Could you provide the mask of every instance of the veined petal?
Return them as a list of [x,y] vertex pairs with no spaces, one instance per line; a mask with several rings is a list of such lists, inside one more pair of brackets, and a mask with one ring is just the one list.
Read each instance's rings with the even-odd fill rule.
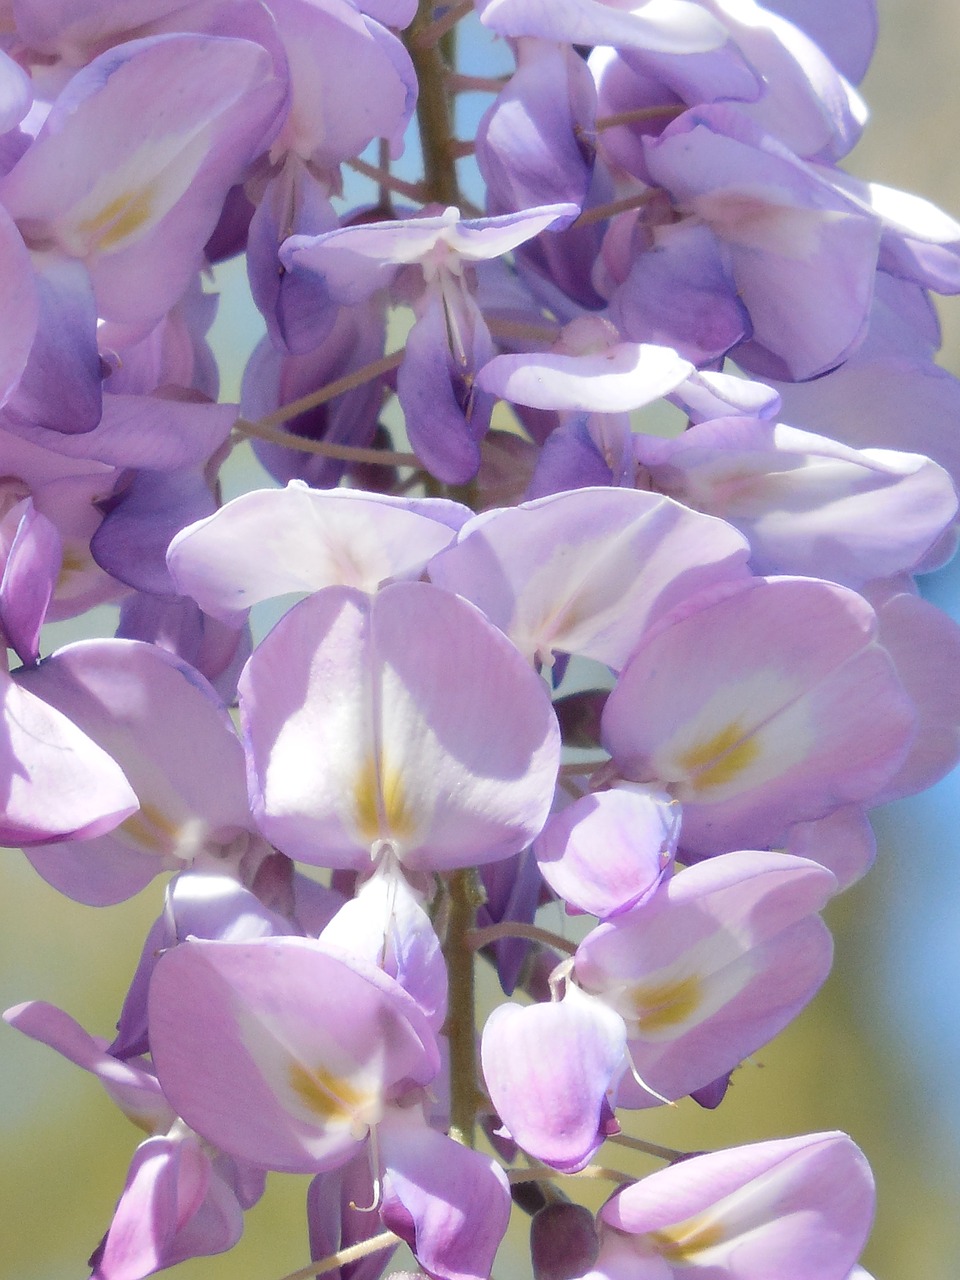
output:
[[640,1078],[656,1093],[634,1088],[628,1078],[617,1101],[628,1106],[655,1106],[659,1095],[678,1099],[736,1067],[748,1055],[766,1043],[807,1003],[829,972],[833,949],[829,933],[816,914],[837,888],[833,875],[818,864],[776,853],[740,852],[721,855],[683,870],[637,908],[595,929],[578,948],[574,972],[577,982],[615,1009],[625,1020],[631,1058]]
[[746,543],[731,527],[715,520],[706,525],[673,500],[629,489],[589,488],[559,493],[515,507],[485,513],[464,525],[457,544],[440,554],[429,566],[431,580],[474,601],[530,659],[545,659],[554,651],[583,654],[617,668],[623,665],[649,623],[688,596],[711,584],[746,577]]
[[406,1015],[417,1016],[416,1006],[384,975],[364,975],[306,938],[271,938],[240,944],[189,940],[164,954],[155,969],[149,996],[151,1047],[163,1092],[191,1127],[223,1150],[266,1169],[307,1172],[336,1167],[351,1157],[381,1117],[388,1092],[406,1080],[427,1083],[439,1065],[431,1034],[422,1021],[418,1032]]
[[429,1127],[420,1108],[391,1108],[377,1135],[384,1167],[382,1218],[384,1225],[400,1234],[429,1275],[442,1280],[486,1280],[510,1216],[509,1184],[500,1166],[490,1157],[469,1149]]
[[457,528],[469,515],[469,511],[452,502],[409,501],[347,490],[319,491],[293,480],[284,490],[257,490],[233,500],[205,520],[192,525],[173,538],[167,561],[179,590],[193,597],[206,612],[228,621],[258,602],[289,592],[311,592],[335,584],[373,593],[386,578],[417,575],[431,557],[453,540]]
[[468,603],[427,583],[396,583],[371,598],[346,588],[328,588],[292,609],[254,653],[241,680],[241,703],[257,792],[254,806],[263,832],[292,856],[323,865],[364,867],[386,842],[408,868],[445,868],[495,860],[520,850],[541,828],[549,810],[559,758],[559,731],[544,687],[505,638]]
[[660,1258],[667,1264],[666,1278],[700,1268],[741,1280],[758,1280],[789,1275],[792,1280],[846,1280],[865,1242],[874,1206],[874,1183],[863,1153],[842,1133],[825,1133],[763,1143],[702,1155],[662,1170],[616,1194],[601,1210],[601,1222],[617,1231],[619,1242],[641,1259]]
[[93,837],[109,831],[137,811],[138,799],[118,764],[71,721],[0,671],[0,837],[7,845],[24,845],[64,839]]
[[603,1002],[570,985],[562,1001],[525,1006],[506,1004],[493,1011],[484,1028],[481,1051],[484,1076],[494,1107],[513,1139],[534,1157],[567,1172],[574,1171],[586,1165],[607,1136],[617,1130],[609,1099],[627,1063],[624,1021]]
[[718,592],[677,612],[639,647],[606,703],[601,733],[624,778],[658,784],[684,803],[683,847],[700,852],[777,843],[791,822],[807,821],[877,794],[905,755],[914,731],[914,712],[889,656],[875,640],[876,618],[864,600],[847,589],[811,579],[759,579]]
[[482,388],[512,402],[543,409],[575,409],[597,412],[624,412],[640,408],[677,389],[694,371],[694,366],[681,358],[671,348],[651,344],[621,342],[600,353],[572,356],[552,352],[497,356],[480,371],[476,381]]

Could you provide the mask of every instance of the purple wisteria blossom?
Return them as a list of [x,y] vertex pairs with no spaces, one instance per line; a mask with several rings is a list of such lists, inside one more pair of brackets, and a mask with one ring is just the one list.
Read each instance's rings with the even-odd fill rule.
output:
[[[43,999],[8,1009],[9,1024],[94,1075],[142,1132],[90,1260],[91,1280],[133,1280],[234,1246],[269,1174],[310,1174],[302,1244],[317,1275],[377,1280],[403,1243],[424,1280],[491,1280],[512,1214],[529,1216],[536,1280],[870,1280],[859,1263],[873,1211],[873,1178],[852,1139],[830,1132],[699,1153],[649,1142],[650,1109],[689,1098],[708,1110],[750,1085],[738,1068],[801,1014],[829,974],[834,945],[820,912],[878,856],[869,810],[934,783],[960,760],[960,628],[921,596],[917,576],[947,563],[958,537],[960,383],[934,363],[941,338],[930,294],[960,292],[960,224],[919,197],[848,175],[841,166],[868,120],[860,85],[877,37],[874,0],[250,0],[14,0],[0,27],[0,629],[9,655],[0,669],[0,832],[55,891],[100,911],[87,943],[98,948],[122,901],[142,893],[150,924],[108,1043]],[[264,323],[229,404],[208,339],[233,258]],[[79,616],[112,605],[103,636],[55,647],[45,624]],[[250,444],[280,487],[243,491],[235,461]],[[495,42],[503,74],[489,76],[462,49],[467,31]],[[489,962],[506,998],[482,1015],[476,969]],[[578,1201],[579,1175],[617,1188],[596,1215]],[[668,1166],[639,1180],[622,1159],[626,1146]]]

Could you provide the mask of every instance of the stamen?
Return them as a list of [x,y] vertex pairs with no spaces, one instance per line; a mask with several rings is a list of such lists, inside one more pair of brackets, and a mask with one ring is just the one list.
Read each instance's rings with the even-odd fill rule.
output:
[[382,1202],[383,1194],[376,1126],[372,1126],[369,1133],[367,1152],[373,1190],[373,1202],[367,1206],[362,1206],[353,1201],[349,1201],[349,1208],[362,1213],[373,1212],[379,1209]]
[[676,1108],[677,1104],[676,1101],[666,1098],[650,1086],[640,1075],[637,1069],[628,1046],[627,1055],[631,1074],[635,1081],[643,1090],[662,1103],[668,1106]]
[[561,983],[565,987],[574,967],[573,957],[560,963],[549,976],[548,983],[551,995],[551,1001],[556,1003],[562,998],[560,991]]

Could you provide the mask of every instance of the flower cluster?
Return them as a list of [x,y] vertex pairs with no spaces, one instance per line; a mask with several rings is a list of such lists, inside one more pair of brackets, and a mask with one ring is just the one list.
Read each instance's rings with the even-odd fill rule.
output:
[[[819,912],[871,866],[870,806],[930,786],[960,759],[960,630],[919,597],[913,578],[951,556],[958,516],[960,385],[933,363],[939,339],[929,293],[960,291],[960,225],[918,198],[853,179],[839,167],[867,119],[857,88],[873,50],[874,0],[462,0],[20,0],[8,8],[0,55],[0,292],[10,319],[0,336],[0,630],[21,664],[2,680],[2,833],[60,893],[105,908],[169,878],[110,1043],[43,1001],[8,1009],[6,1021],[96,1075],[114,1102],[146,1132],[91,1267],[94,1280],[132,1280],[235,1244],[270,1171],[310,1173],[306,1223],[314,1272],[377,1280],[401,1241],[434,1280],[488,1280],[514,1201],[529,1212],[537,1280],[667,1280],[697,1266],[719,1280],[869,1280],[858,1264],[874,1208],[870,1168],[848,1136],[829,1132],[702,1154],[665,1151],[631,1132],[640,1111],[688,1097],[718,1107],[734,1070],[805,1008],[829,973],[833,943]],[[205,339],[216,302],[201,286],[209,266],[241,253],[267,330],[246,369],[241,406],[218,403],[217,371]],[[118,634],[41,655],[41,626],[108,600],[120,603]],[[491,81],[458,71],[456,34],[463,19],[488,30],[514,57],[511,74]],[[247,438],[282,486],[219,502],[220,463]],[[568,1190],[599,1159],[620,1187],[595,1219]],[[506,999],[478,1030],[473,985],[478,959],[494,965]],[[490,97],[473,142],[452,135],[458,93]],[[618,1143],[669,1161],[639,1182],[614,1170]],[[542,925],[546,903],[594,920],[576,944]],[[665,399],[679,424],[671,438],[646,433],[635,412]],[[250,610],[284,596],[289,607],[255,645]],[[424,176],[400,178],[395,166],[416,131]],[[344,197],[363,178],[367,203]]]

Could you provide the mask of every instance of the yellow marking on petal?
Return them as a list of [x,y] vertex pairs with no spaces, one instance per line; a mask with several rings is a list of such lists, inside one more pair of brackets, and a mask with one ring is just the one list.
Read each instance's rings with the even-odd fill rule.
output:
[[632,988],[631,995],[635,1013],[635,1020],[640,1032],[656,1032],[686,1023],[701,1005],[701,983],[698,974],[692,974],[686,977],[656,984],[638,985]]
[[402,839],[411,835],[415,828],[413,816],[408,803],[401,773],[381,762],[379,770],[371,756],[364,764],[357,778],[354,789],[354,798],[357,824],[362,836],[372,843],[384,839]]
[[61,564],[56,581],[55,592],[59,593],[66,589],[74,576],[87,570],[93,562],[89,553],[79,546],[71,547],[65,545],[63,549]]
[[94,242],[100,251],[109,251],[116,248],[126,239],[134,235],[150,222],[154,212],[156,184],[152,183],[140,189],[123,192],[110,201],[94,214],[77,224],[77,231]]
[[390,837],[408,837],[414,832],[414,820],[408,804],[402,777],[398,770],[381,765],[381,783],[387,832]]
[[375,762],[371,755],[364,763],[354,785],[354,799],[357,824],[361,834],[367,841],[372,842],[381,838],[379,803],[379,780]]
[[699,1215],[672,1226],[649,1233],[649,1238],[659,1254],[670,1263],[696,1262],[698,1254],[722,1242],[724,1238],[723,1224],[706,1215]]
[[327,1123],[352,1123],[369,1108],[374,1099],[370,1094],[354,1085],[345,1077],[339,1077],[321,1067],[310,1070],[295,1062],[289,1069],[289,1082],[295,1093],[311,1112]]
[[708,789],[725,785],[753,763],[760,754],[760,747],[752,736],[744,736],[744,731],[738,722],[733,722],[709,739],[679,754],[678,763],[699,789]]
[[122,833],[134,844],[145,851],[162,855],[175,853],[180,841],[180,826],[158,808],[148,803],[141,803],[140,809],[121,823],[117,830]]

